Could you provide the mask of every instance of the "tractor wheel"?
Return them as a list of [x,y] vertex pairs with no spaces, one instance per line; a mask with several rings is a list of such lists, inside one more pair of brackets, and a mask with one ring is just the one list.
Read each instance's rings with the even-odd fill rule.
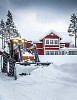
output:
[[1,57],[1,70],[3,73],[7,73],[7,61],[9,57],[7,53],[6,55],[5,51]]
[[16,73],[15,70],[16,72],[15,67],[15,59],[11,58],[9,58],[7,65],[7,75],[10,76],[14,76],[14,78]]
[[1,56],[1,71],[3,71],[3,56]]
[[9,59],[7,62],[7,74],[9,77]]
[[14,65],[14,79],[17,80],[17,78],[16,67]]

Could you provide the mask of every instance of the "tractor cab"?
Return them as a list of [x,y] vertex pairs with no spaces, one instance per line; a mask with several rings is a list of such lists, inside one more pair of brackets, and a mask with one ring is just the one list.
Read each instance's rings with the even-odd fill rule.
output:
[[30,61],[34,61],[34,55],[27,51],[26,47],[27,41],[27,40],[16,37],[17,38],[12,38],[10,41],[9,45],[9,49],[10,57],[14,58],[16,61],[17,62],[27,61],[30,60]]

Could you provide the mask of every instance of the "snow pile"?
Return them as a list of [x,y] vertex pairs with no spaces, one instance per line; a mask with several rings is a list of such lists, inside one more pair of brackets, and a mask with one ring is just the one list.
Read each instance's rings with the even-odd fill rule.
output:
[[[32,72],[30,76],[24,77],[24,78],[22,77],[18,79],[19,84],[23,83],[23,81],[25,85],[30,85],[30,86],[29,90],[30,88],[31,93],[30,91],[30,97],[28,97],[32,100],[77,100],[77,77],[73,76],[75,75],[73,74],[77,75],[76,71],[75,74],[74,72],[76,69],[77,71],[77,64],[65,64],[64,66],[64,64],[60,66],[56,66],[52,64],[48,67],[43,67],[41,66],[37,69]],[[74,67],[74,71],[73,71],[72,70],[70,74],[70,69],[71,67],[71,71]],[[66,74],[65,68],[65,66],[67,70],[68,68],[68,70]],[[31,89],[32,89],[34,90],[31,91]]]
[[[37,66],[40,67],[36,69],[31,72],[31,75],[23,76],[22,76],[16,81],[13,80],[9,77],[3,75],[5,74],[1,74],[1,71],[0,73],[0,100],[77,100],[77,77],[74,76],[77,76],[76,69],[77,71],[77,65],[76,63],[72,64],[74,63],[69,64],[71,63],[67,64],[63,64],[59,66],[57,66],[53,64],[52,64],[49,66],[48,67],[44,66]],[[38,67],[33,65],[32,65],[30,66],[25,66],[26,69],[31,69],[31,67]]]
[[41,62],[51,62],[57,65],[60,65],[68,63],[77,63],[77,55],[39,55],[39,58]]
[[64,72],[72,74],[77,75],[77,63],[71,63],[67,64],[63,64],[57,67],[58,69]]
[[52,81],[54,78],[54,80],[58,78],[56,77],[61,77],[65,75],[64,73],[59,70],[58,70],[55,68],[54,67],[52,63],[49,67],[41,67],[36,70],[34,70],[31,74],[34,80],[35,78],[37,82],[38,81],[40,80],[41,81]]
[[38,68],[38,66],[30,65],[32,66],[27,66],[16,64],[15,64],[17,76],[19,77],[19,74],[25,73],[28,74],[32,72],[34,70]]
[[22,55],[25,56],[33,56],[31,53],[27,52],[26,52]]

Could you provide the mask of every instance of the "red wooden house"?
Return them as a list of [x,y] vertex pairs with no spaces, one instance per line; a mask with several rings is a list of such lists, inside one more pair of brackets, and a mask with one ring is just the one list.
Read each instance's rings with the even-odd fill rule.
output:
[[[39,55],[57,55],[65,53],[64,52],[64,51],[60,49],[62,48],[69,48],[70,46],[71,41],[70,36],[66,33],[58,33],[52,30],[50,31],[43,36],[41,38],[38,42],[33,42],[36,44],[37,50]],[[27,44],[27,48],[29,48],[31,46],[31,42],[30,40]]]

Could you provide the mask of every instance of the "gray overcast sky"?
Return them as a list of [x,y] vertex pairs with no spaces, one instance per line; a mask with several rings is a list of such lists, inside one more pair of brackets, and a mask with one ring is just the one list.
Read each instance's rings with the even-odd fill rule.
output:
[[[19,32],[21,33],[22,37],[26,36],[24,37],[26,38],[31,37],[35,38],[42,34],[43,33],[44,33],[52,29],[58,32],[67,32],[68,27],[70,22],[70,18],[71,14],[75,13],[76,15],[77,13],[77,0],[0,0],[0,19],[4,19],[5,22],[7,18],[6,14],[7,16],[7,11],[10,10],[13,16],[14,21],[17,27]],[[31,36],[32,34],[32,37]]]

